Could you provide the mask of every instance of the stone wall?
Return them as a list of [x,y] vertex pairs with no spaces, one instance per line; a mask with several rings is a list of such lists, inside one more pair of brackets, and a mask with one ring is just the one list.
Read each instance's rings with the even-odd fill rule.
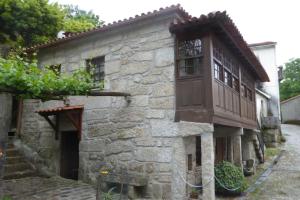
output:
[[8,136],[8,132],[10,127],[11,122],[12,106],[12,95],[10,94],[4,93],[0,93],[0,179],[1,179],[3,175],[4,169],[3,165],[5,160],[4,159],[4,151],[6,148]]

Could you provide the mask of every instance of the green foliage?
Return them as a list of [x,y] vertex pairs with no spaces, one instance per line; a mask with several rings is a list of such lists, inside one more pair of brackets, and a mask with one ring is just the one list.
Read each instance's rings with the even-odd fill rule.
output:
[[94,86],[90,74],[83,69],[79,69],[71,74],[63,74],[59,75],[52,70],[48,68],[43,69],[38,68],[36,60],[30,61],[19,56],[10,56],[8,59],[0,58],[0,91],[11,91],[14,93],[22,95],[25,98],[39,98],[45,100],[50,99],[54,96],[73,95],[84,95],[89,93]]
[[38,43],[44,42],[52,38],[56,37],[57,34],[62,28],[64,16],[64,13],[61,9],[57,3],[51,4],[46,0],[2,0],[0,3],[0,22],[1,26],[0,33],[0,42],[3,43],[10,44],[11,46],[15,46],[19,45],[24,46],[29,46]]
[[[217,179],[222,183],[220,184],[216,179],[215,183],[216,189],[217,192],[222,193],[239,194],[244,191],[248,186],[245,178],[240,168],[239,168],[231,163],[226,161],[222,161],[222,162],[215,166],[215,175]],[[234,191],[230,191],[224,188],[224,186],[229,189],[237,189]]]
[[12,200],[11,196],[5,195],[4,195],[1,200]]
[[112,193],[115,188],[115,187],[111,188],[107,193],[103,193],[103,199],[106,200],[113,200],[113,194]]
[[85,11],[78,8],[78,6],[69,5],[65,5],[64,4],[63,9],[65,13],[65,17],[63,27],[64,31],[69,32],[78,32],[90,29],[103,24],[103,21],[99,20],[99,16],[94,14],[92,11]]
[[298,59],[293,59],[289,62],[285,64],[285,68],[283,72],[284,76],[284,80],[280,83],[280,94],[281,100],[284,100],[297,95],[300,94],[300,58],[296,58]]

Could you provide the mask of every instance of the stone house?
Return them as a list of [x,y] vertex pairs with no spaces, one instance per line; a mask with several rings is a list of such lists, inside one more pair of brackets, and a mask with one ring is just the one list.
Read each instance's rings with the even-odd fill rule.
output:
[[147,197],[151,199],[184,199],[188,194],[190,189],[185,182],[196,185],[203,185],[203,199],[214,199],[215,194],[214,183],[214,164],[226,159],[241,167],[244,160],[261,158],[261,151],[257,148],[255,84],[262,81],[269,81],[268,76],[260,63],[249,47],[232,21],[225,12],[216,12],[196,18],[192,17],[179,6],[172,6],[81,33],[75,34],[26,49],[30,52],[38,50],[38,59],[40,67],[49,66],[57,67],[63,73],[70,73],[78,67],[88,68],[90,62],[95,65],[94,77],[95,83],[104,79],[104,91],[101,96],[69,96],[67,102],[55,101],[24,100],[19,147],[32,155],[31,160],[35,162],[41,172],[96,183],[99,172],[104,169],[110,173],[106,176],[102,175],[100,180],[108,186],[117,185],[126,174],[127,192],[130,198]]

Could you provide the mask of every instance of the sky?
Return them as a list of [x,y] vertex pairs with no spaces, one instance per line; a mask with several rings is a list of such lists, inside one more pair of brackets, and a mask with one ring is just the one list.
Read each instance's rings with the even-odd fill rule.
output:
[[287,62],[292,58],[300,58],[300,13],[299,9],[300,5],[300,1],[296,0],[150,0],[146,1],[140,0],[108,0],[104,1],[96,0],[50,0],[50,2],[57,2],[60,4],[69,4],[78,5],[80,9],[87,10],[87,11],[91,10],[101,17],[99,18],[107,23],[126,18],[133,17],[137,14],[139,14],[175,4],[179,4],[192,16],[198,17],[202,14],[207,14],[213,11],[222,11],[226,10],[227,12],[242,34],[248,44],[267,41],[272,41],[277,42],[276,50],[277,66],[282,65]]

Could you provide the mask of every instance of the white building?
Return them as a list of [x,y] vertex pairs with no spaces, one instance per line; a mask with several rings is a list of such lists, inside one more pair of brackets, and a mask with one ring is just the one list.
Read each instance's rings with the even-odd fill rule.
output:
[[250,44],[249,46],[254,52],[262,64],[266,71],[270,79],[270,82],[263,82],[258,85],[257,88],[263,92],[271,96],[268,108],[268,115],[276,117],[280,120],[280,102],[279,87],[279,83],[278,68],[276,62],[276,42],[262,42],[264,43],[260,43]]

